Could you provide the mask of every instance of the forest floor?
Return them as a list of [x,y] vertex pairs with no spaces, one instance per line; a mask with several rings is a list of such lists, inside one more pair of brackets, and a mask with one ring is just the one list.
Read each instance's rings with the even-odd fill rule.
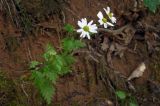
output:
[[[34,0],[35,2],[31,0],[24,0],[23,6],[26,8],[26,13],[31,15],[34,25],[32,31],[24,33],[20,27],[18,27],[14,24],[18,19],[16,15],[10,16],[1,8],[0,17],[0,91],[0,106],[46,106],[46,104],[39,95],[39,93],[30,80],[31,73],[29,69],[29,63],[34,60],[43,61],[41,57],[45,47],[48,42],[52,43],[57,50],[60,46],[61,39],[67,36],[63,29],[64,25],[68,23],[76,26],[78,20],[85,17],[89,19],[97,20],[97,13],[109,5],[117,18],[117,22],[114,28],[112,28],[112,32],[104,32],[96,34],[91,40],[84,39],[88,46],[76,51],[75,55],[77,59],[76,63],[73,65],[71,73],[62,77],[57,81],[56,88],[56,93],[53,99],[52,106],[119,106],[120,104],[115,95],[115,90],[123,90],[135,97],[137,102],[141,106],[160,106],[160,11],[157,11],[155,14],[148,11],[140,2],[136,4],[135,0],[131,1],[125,0],[69,0],[70,1],[64,0],[65,2],[60,5],[55,3],[55,9],[51,10],[53,14],[49,12],[45,14],[43,18],[39,14],[40,10],[36,4],[38,0]],[[129,80],[128,79],[131,74],[137,67],[141,66],[142,62],[146,67],[142,75],[139,75],[138,78]],[[79,39],[79,35],[75,36]]]

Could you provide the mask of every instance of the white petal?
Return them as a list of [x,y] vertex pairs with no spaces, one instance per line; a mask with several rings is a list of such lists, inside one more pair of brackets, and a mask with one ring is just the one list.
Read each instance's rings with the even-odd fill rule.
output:
[[107,24],[105,22],[104,24],[104,28],[107,28]]
[[86,18],[82,18],[81,20],[84,26],[88,25],[87,24],[87,19]]
[[92,20],[88,23],[88,27],[89,25],[90,27],[93,22],[93,20]]
[[90,29],[90,32],[95,33],[97,33],[97,30],[93,29]]
[[111,18],[112,23],[116,23],[116,18],[114,17]]
[[83,31],[83,29],[78,29],[77,32],[79,33]]
[[78,21],[78,26],[82,28],[84,27],[84,24],[80,21]]
[[84,31],[83,31],[80,36],[82,38],[84,38],[86,36],[86,32]]
[[107,7],[107,10],[109,14],[110,12],[110,7]]
[[89,40],[90,38],[90,36],[88,32],[87,31],[86,35]]
[[103,25],[104,24],[102,20],[98,20],[98,22],[101,24],[99,25]]
[[104,8],[103,8],[106,14],[109,14],[109,11]]
[[80,37],[82,38],[84,33],[81,33]]
[[103,8],[106,14],[108,14],[108,11],[104,8]]
[[97,29],[98,29],[96,25],[96,24],[92,25],[90,28],[90,32],[97,33]]
[[106,23],[110,26],[114,26],[112,23],[108,22]]
[[99,19],[103,19],[103,15],[101,11],[99,11],[97,15],[97,16]]
[[97,29],[97,25],[95,24],[90,27],[93,29]]
[[93,27],[89,29],[93,30],[97,30],[99,28],[95,27]]
[[84,32],[83,36],[81,37],[85,38],[88,32]]

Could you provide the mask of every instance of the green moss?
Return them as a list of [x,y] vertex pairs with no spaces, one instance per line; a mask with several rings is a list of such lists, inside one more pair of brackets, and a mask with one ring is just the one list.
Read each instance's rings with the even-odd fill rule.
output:
[[152,71],[152,75],[153,79],[159,82],[160,82],[160,52],[159,52],[155,54],[154,54],[153,58],[152,58],[150,63],[150,67]]
[[0,96],[1,94],[0,99],[0,106],[24,106],[24,105],[19,103],[19,99],[18,99],[16,94],[14,93],[16,93],[15,86],[12,80],[10,80],[4,73],[3,74],[1,70],[0,73]]

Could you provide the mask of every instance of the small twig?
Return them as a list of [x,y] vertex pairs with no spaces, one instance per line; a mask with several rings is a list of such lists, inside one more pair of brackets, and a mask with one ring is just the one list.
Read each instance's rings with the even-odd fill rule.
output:
[[12,14],[11,9],[7,1],[5,0],[4,0],[6,3],[8,10],[8,11],[13,22],[14,22],[14,20]]
[[21,84],[22,91],[23,91],[27,98],[29,97],[24,88],[23,84]]
[[66,22],[66,19],[64,11],[61,11],[61,13],[63,17],[63,18],[62,21],[63,19],[63,24],[67,23]]
[[131,26],[131,24],[128,24],[116,30],[112,30],[101,28],[98,29],[99,32],[105,32],[110,34],[115,35],[122,33],[125,28],[126,30],[126,28]]
[[89,59],[90,58],[93,60],[97,63],[99,63],[99,60],[98,60],[94,57],[91,55],[89,55]]
[[28,48],[28,55],[30,58],[30,60],[34,59],[32,57],[30,48],[28,46],[27,50]]

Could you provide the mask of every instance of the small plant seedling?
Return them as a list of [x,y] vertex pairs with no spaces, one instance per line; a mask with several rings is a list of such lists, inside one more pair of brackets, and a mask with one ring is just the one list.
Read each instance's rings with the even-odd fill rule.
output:
[[148,7],[150,11],[152,11],[154,14],[156,11],[156,10],[160,4],[160,0],[143,0],[146,7]]
[[129,106],[138,106],[136,102],[131,102],[130,101]]
[[116,90],[116,95],[119,99],[124,100],[125,100],[127,95],[126,92],[119,90],[117,92]]
[[75,28],[70,24],[66,24],[64,27],[65,30],[69,33],[73,33]]
[[138,106],[138,105],[135,99],[132,95],[129,94],[124,91],[120,90],[117,90],[115,93],[118,98],[120,101],[121,106]]
[[86,45],[79,40],[75,40],[74,38],[65,38],[62,42],[62,51],[59,53],[56,51],[54,47],[50,44],[47,45],[46,49],[44,55],[43,53],[44,62],[33,61],[30,63],[30,67],[32,74],[32,76],[31,77],[35,85],[38,89],[43,98],[45,99],[48,104],[50,104],[52,100],[52,98],[55,92],[55,86],[56,82],[59,77],[64,75],[70,72],[71,72],[71,65],[74,63],[75,59],[71,54],[72,51],[80,48],[85,46]]

